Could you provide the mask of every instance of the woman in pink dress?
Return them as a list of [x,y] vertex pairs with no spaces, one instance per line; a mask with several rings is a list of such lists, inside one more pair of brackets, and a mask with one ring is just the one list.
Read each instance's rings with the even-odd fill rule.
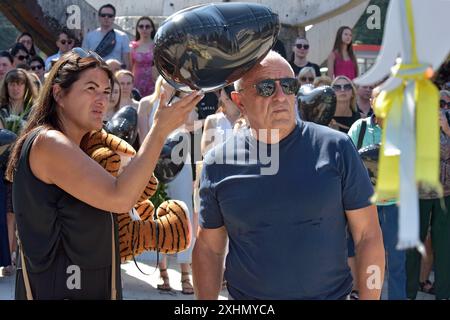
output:
[[132,71],[135,78],[134,86],[138,89],[142,97],[152,94],[154,90],[155,80],[154,76],[156,72],[153,61],[154,42],[153,41],[156,31],[153,21],[148,17],[142,17],[137,21],[136,28],[136,32],[135,41],[130,42],[131,52],[130,51]]
[[352,29],[347,26],[343,26],[338,29],[333,49],[328,58],[327,64],[328,66],[328,76],[333,79],[341,75],[345,76],[352,80],[358,76],[358,67],[356,59],[352,47]]

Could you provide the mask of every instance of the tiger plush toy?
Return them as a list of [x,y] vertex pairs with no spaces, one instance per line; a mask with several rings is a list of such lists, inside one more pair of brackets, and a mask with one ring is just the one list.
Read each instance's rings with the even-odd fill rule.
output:
[[[119,242],[121,261],[124,262],[145,251],[158,250],[163,253],[175,253],[183,251],[189,247],[191,239],[191,228],[187,208],[184,202],[176,200],[165,201],[156,210],[156,219],[153,218],[155,208],[149,199],[156,191],[158,184],[157,178],[153,174],[143,193],[131,212],[117,214],[119,229]],[[81,149],[97,162],[111,174],[116,177],[119,173],[123,162],[129,161],[136,152],[127,142],[113,135],[109,134],[104,130],[87,133],[83,138],[80,145]]]

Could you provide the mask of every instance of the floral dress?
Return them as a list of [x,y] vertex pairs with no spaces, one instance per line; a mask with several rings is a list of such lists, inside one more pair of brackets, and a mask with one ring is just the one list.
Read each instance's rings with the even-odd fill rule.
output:
[[155,84],[152,75],[153,57],[154,59],[153,52],[154,45],[151,46],[150,51],[146,52],[136,52],[139,45],[135,40],[130,43],[131,51],[131,57],[133,68],[132,72],[133,72],[135,78],[134,85],[139,91],[142,97],[148,96],[153,93]]

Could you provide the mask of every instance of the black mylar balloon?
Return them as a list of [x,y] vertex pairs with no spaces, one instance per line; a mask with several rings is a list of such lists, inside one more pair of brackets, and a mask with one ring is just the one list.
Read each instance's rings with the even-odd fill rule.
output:
[[331,121],[335,113],[336,107],[336,96],[334,90],[329,86],[323,86],[315,88],[310,85],[302,85],[297,96],[299,113],[302,120],[308,121],[327,126]]
[[178,174],[182,169],[186,160],[187,154],[190,149],[190,137],[188,133],[184,134],[181,134],[173,137],[169,137],[166,141],[163,147],[158,161],[154,170],[154,174],[158,180],[163,183],[167,183],[173,180]]
[[159,73],[173,86],[179,90],[186,91],[203,89],[205,92],[214,91],[238,79],[266,55],[274,45],[280,28],[278,15],[266,6],[253,3],[218,3],[191,7],[180,11],[167,18],[159,28],[155,36],[154,60]]
[[379,158],[380,144],[374,144],[362,148],[357,151],[360,155],[369,173],[369,176],[373,185],[376,185],[377,178],[378,172],[378,162]]
[[137,112],[134,108],[130,106],[124,107],[114,114],[114,116],[106,123],[105,128],[106,131],[126,141],[131,145],[133,145],[136,139],[138,131],[138,119]]

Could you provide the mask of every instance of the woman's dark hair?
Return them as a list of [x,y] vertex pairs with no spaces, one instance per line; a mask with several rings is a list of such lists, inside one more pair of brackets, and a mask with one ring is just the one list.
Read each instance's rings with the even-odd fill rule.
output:
[[7,51],[1,51],[0,53],[0,57],[8,58],[7,59],[11,62],[9,63],[13,64],[14,60],[12,55]]
[[[342,41],[342,36],[344,31],[347,30],[353,31],[351,30],[353,29],[347,26],[341,26],[337,31],[336,37],[333,48],[333,51],[337,51],[341,56],[342,57],[343,56],[342,47],[343,42]],[[358,66],[357,61],[355,55],[353,51],[352,43],[351,42],[348,46],[347,44],[347,49],[349,56],[353,63],[355,67],[356,76],[359,72],[358,71]]]
[[18,53],[22,50],[23,51],[28,55],[30,54],[26,47],[21,43],[15,43],[10,49],[10,53],[13,57],[14,58],[17,54]]
[[22,32],[17,38],[16,42],[19,43],[19,41],[22,37],[27,36],[31,38],[32,43],[31,50],[30,48],[29,53],[31,56],[35,56],[36,54],[36,48],[35,50],[34,40],[31,34],[27,32]]
[[[4,79],[0,87],[0,106],[6,108],[9,112],[9,102],[10,96],[8,90],[8,83],[25,83],[25,94],[23,98],[24,104],[28,104],[30,104],[37,99],[38,91],[34,83],[33,78],[32,79],[26,70],[19,68],[15,68],[17,69],[12,69],[5,74]],[[27,107],[24,105],[24,109]]]
[[140,35],[138,30],[138,26],[140,22],[144,20],[148,20],[149,21],[151,25],[153,30],[152,31],[150,36],[152,40],[154,39],[156,32],[155,26],[153,21],[150,17],[146,16],[142,16],[144,17],[140,17],[137,22],[135,28],[136,32],[135,37],[135,41],[139,41],[140,39]]
[[99,9],[98,12],[99,16],[104,8],[108,8],[112,9],[114,16],[116,15],[116,11],[115,7],[111,4],[104,4],[106,5],[102,5]]
[[91,55],[82,58],[73,50],[63,55],[51,70],[40,93],[36,103],[33,107],[26,125],[14,146],[8,164],[6,172],[6,177],[9,181],[13,181],[15,171],[23,144],[31,132],[38,128],[62,130],[62,125],[57,113],[58,107],[53,95],[53,85],[59,85],[64,93],[69,92],[76,81],[79,80],[81,74],[88,69],[99,68],[107,74],[112,88],[114,76],[104,61]]

